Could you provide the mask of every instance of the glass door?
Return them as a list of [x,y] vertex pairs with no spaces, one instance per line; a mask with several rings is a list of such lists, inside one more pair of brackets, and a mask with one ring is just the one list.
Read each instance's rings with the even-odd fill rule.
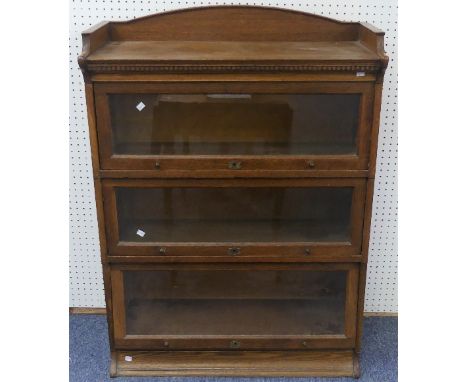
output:
[[97,118],[102,168],[157,169],[161,171],[179,170],[238,170],[243,171],[263,169],[280,170],[347,169],[367,169],[368,141],[360,138],[368,131],[370,123],[371,85],[366,83],[342,84],[285,83],[277,84],[265,83],[205,84],[160,84],[148,85],[126,84],[96,84]]
[[244,265],[163,266],[155,267],[119,267],[112,271],[113,290],[122,290],[123,294],[114,294],[114,318],[116,322],[116,345],[133,346],[153,345],[157,348],[175,349],[192,348],[249,349],[282,347],[304,349],[320,346],[350,346],[353,340],[355,327],[357,280],[357,265],[330,264],[279,266],[257,265],[253,267]]
[[157,180],[131,181],[105,180],[103,184],[106,213],[108,218],[108,234],[110,254],[132,256],[144,255],[193,257],[198,256],[235,257],[287,257],[292,256],[315,259],[321,255],[359,255],[364,201],[364,179],[347,179],[271,180],[224,180],[186,181],[166,180],[162,182]]

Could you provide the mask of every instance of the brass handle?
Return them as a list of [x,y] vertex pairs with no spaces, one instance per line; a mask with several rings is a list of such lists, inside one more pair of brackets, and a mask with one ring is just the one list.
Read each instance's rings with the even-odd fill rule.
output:
[[241,161],[230,161],[228,164],[229,169],[241,169],[242,163]]
[[160,162],[156,162],[155,165],[155,169],[160,169]]
[[231,255],[236,255],[240,254],[240,248],[234,247],[232,248],[228,248],[228,254]]
[[233,348],[239,348],[240,346],[240,342],[236,340],[232,340],[230,343],[230,347]]
[[166,253],[166,248],[162,247],[159,249],[160,254],[164,254],[163,255]]
[[307,163],[310,168],[314,168],[315,166],[315,164],[313,160],[309,160]]

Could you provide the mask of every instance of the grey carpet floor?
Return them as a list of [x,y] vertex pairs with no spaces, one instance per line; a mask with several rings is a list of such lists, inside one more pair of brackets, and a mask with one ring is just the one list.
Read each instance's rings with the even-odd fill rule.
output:
[[[108,374],[109,364],[109,354],[107,334],[107,323],[104,315],[70,315],[70,382],[101,382],[105,381],[124,382],[215,382],[230,382],[234,381],[249,382],[284,382],[288,381],[299,382],[334,382],[357,381],[352,378],[245,378],[185,377],[171,377],[149,378],[126,377],[110,378]],[[387,317],[373,317],[364,319],[364,328],[363,345],[361,357],[361,375],[360,382],[397,382],[397,318]]]

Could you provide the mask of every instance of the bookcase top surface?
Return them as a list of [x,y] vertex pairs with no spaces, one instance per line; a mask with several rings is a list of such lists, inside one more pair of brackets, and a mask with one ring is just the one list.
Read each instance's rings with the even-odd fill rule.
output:
[[110,41],[86,58],[90,62],[104,62],[121,61],[133,62],[152,61],[185,62],[208,61],[278,61],[303,60],[307,61],[324,60],[342,60],[346,61],[367,60],[379,60],[378,55],[367,48],[358,41],[320,42],[272,42],[228,41]]
[[[124,22],[103,22],[83,32],[83,51],[79,58],[79,64],[84,71],[129,70],[131,65],[168,65],[187,64],[191,65],[216,64],[225,64],[253,65],[257,63],[270,64],[295,65],[330,64],[330,70],[336,70],[336,63],[346,69],[346,64],[361,64],[368,65],[376,71],[385,67],[388,59],[383,49],[383,32],[367,24],[338,21],[316,15],[295,11],[273,8],[245,6],[217,6],[186,9],[152,15]],[[356,70],[354,66],[348,70]],[[121,64],[128,66],[114,66]]]

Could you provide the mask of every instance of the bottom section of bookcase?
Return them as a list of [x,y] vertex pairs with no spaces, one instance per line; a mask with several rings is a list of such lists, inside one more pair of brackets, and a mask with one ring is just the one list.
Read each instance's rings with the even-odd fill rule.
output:
[[112,377],[121,376],[286,376],[309,377],[313,376],[332,377],[344,376],[359,377],[360,373],[358,356],[351,350],[342,350],[340,351],[116,351],[112,353],[110,373]]

